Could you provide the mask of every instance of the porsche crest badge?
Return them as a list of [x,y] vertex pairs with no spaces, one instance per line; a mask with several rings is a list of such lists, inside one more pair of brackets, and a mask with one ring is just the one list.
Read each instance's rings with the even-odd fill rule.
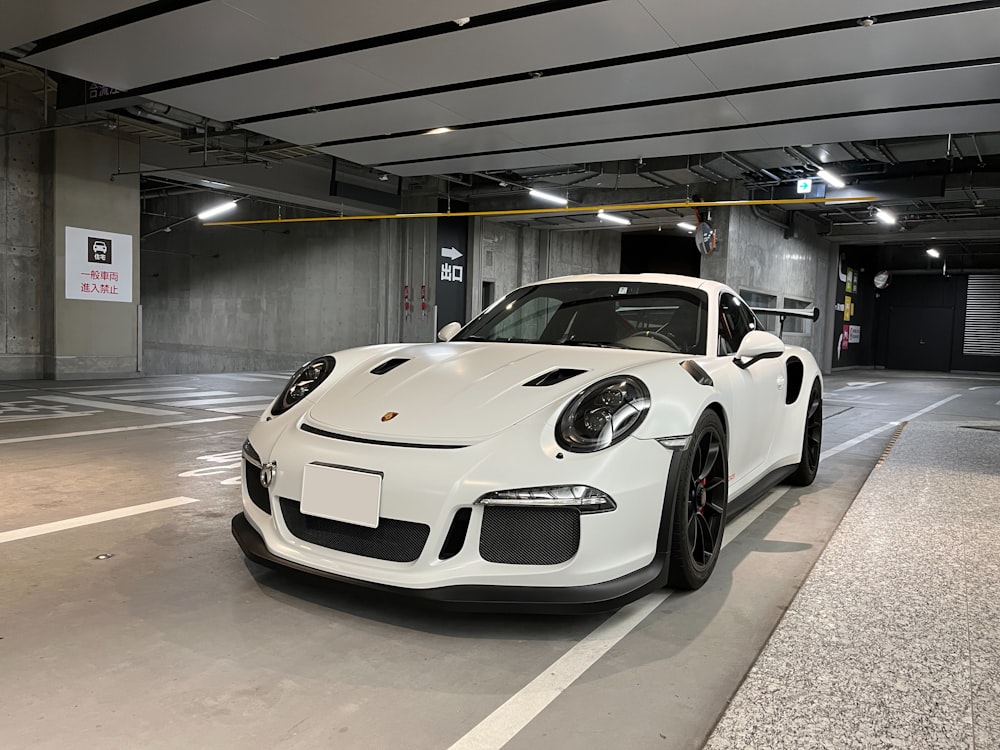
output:
[[384,414],[381,418],[381,422],[387,422],[395,418],[398,414],[397,412],[389,411]]

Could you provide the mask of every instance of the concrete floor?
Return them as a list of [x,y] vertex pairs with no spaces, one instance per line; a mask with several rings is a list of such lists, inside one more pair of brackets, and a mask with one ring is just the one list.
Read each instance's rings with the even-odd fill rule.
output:
[[[341,748],[701,748],[886,446],[899,420],[950,420],[999,414],[1000,378],[856,370],[827,378],[824,460],[813,487],[780,489],[731,524],[722,558],[709,585],[695,593],[658,592],[611,615],[552,617],[458,615],[427,610],[365,592],[263,569],[244,560],[229,533],[229,518],[238,511],[239,450],[251,418],[282,385],[280,373],[166,377],[85,383],[0,383],[0,455],[6,468],[0,486],[0,673],[0,713],[4,748],[336,747]],[[65,529],[58,522],[115,510],[135,513]],[[170,500],[157,510],[135,507]]]

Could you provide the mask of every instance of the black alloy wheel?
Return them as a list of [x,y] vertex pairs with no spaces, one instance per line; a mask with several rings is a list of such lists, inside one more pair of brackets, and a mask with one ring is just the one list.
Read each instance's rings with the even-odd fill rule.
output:
[[699,420],[687,449],[680,456],[680,474],[675,488],[673,533],[668,584],[675,588],[691,590],[699,588],[708,580],[718,559],[726,519],[728,494],[728,459],[724,428],[716,412],[708,411]]
[[789,480],[793,484],[800,486],[808,486],[814,481],[819,465],[822,443],[823,416],[822,403],[822,394],[817,380],[811,390],[807,408],[803,434],[802,456],[799,464]]

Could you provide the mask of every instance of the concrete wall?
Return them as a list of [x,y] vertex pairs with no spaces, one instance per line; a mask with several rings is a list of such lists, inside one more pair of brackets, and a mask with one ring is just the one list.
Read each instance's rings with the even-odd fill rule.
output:
[[[0,288],[0,378],[41,378],[45,370],[45,355],[52,350],[52,289],[50,224],[51,216],[51,184],[46,176],[51,160],[51,138],[43,133],[0,138],[0,263],[4,280]],[[0,80],[0,133],[28,130],[43,125],[42,103],[28,92]]]
[[[53,354],[46,367],[47,375],[59,379],[126,376],[138,371],[139,236],[139,178],[134,174],[111,177],[116,171],[133,172],[139,167],[139,145],[125,138],[92,129],[65,129],[54,133],[54,146],[52,244],[54,249],[53,288],[54,341]],[[65,299],[65,231],[67,226],[131,235],[133,272],[131,302]]]
[[482,271],[473,275],[474,281],[470,294],[474,314],[481,310],[481,281],[495,282],[495,299],[522,285],[541,279],[583,273],[616,273],[620,271],[621,255],[621,233],[611,230],[585,231],[560,231],[538,230],[481,220],[473,223],[473,261]]
[[[258,228],[206,227],[194,220],[142,240],[142,277],[144,370],[148,373],[211,372],[290,368],[328,351],[387,340],[383,276],[387,265],[398,266],[398,258],[387,258],[390,236],[398,227],[377,222],[311,223],[265,226]],[[224,199],[207,193],[157,200],[155,211],[186,218]],[[237,212],[218,219],[274,218],[277,209],[274,205],[242,203]],[[284,209],[286,219],[297,215]]]
[[830,372],[831,356],[831,327],[833,319],[834,303],[830,280],[836,274],[837,246],[817,234],[812,222],[800,220],[795,223],[794,236],[786,240],[783,228],[756,217],[749,207],[716,208],[712,219],[719,238],[718,251],[702,259],[701,277],[722,281],[737,290],[749,290],[776,296],[778,308],[784,306],[787,297],[811,302],[821,310],[819,322],[806,322],[807,333],[784,333],[785,342],[809,348],[824,372]]

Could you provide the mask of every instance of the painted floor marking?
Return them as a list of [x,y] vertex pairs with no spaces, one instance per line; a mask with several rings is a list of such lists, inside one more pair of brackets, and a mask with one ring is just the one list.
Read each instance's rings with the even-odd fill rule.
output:
[[4,439],[0,439],[0,445],[7,444],[21,443],[86,436],[172,427],[195,424],[210,423],[241,418],[237,416],[221,416],[216,417],[159,423],[153,424],[121,427],[64,433]]
[[171,386],[143,386],[145,387],[117,388],[113,388],[109,390],[97,388],[88,388],[85,390],[74,390],[70,392],[76,395],[89,396],[117,396],[128,394],[157,393],[175,391],[186,391],[197,390],[193,387]]
[[[653,612],[671,595],[672,591],[658,591],[620,609],[574,646],[555,662],[450,747],[449,750],[499,750],[585,672]],[[791,488],[786,487],[774,491],[732,524],[733,534],[727,526],[722,543],[723,548],[787,492]]]
[[200,501],[195,498],[180,496],[173,498],[86,515],[55,522],[48,523],[0,533],[0,544],[60,531],[122,518],[192,503]]
[[828,449],[821,454],[821,461],[857,445],[890,429],[897,427],[902,422],[913,420],[954,400],[961,397],[961,394],[956,394],[939,401],[923,409],[895,421],[889,422],[843,443],[833,448]]
[[267,378],[282,380],[287,380],[294,373],[292,371],[285,373],[274,374],[264,373],[255,373],[255,375],[260,377]]
[[268,376],[251,376],[229,375],[223,376],[229,379],[244,382],[259,383],[264,382],[268,382]]
[[5,424],[22,422],[46,420],[62,418],[89,416],[100,413],[97,411],[73,411],[71,412],[56,412],[41,414],[8,415],[0,416],[0,424]]
[[173,394],[162,392],[158,392],[141,395],[118,396],[117,398],[121,400],[134,401],[147,401],[161,403],[161,399],[175,399],[184,397],[188,398],[197,397],[199,398],[204,397],[233,395],[233,391],[216,391],[198,391],[179,394]]
[[156,402],[164,405],[178,407],[206,407],[219,405],[252,402],[261,402],[266,398],[268,403],[273,399],[273,395],[256,395],[254,396],[243,396],[223,398],[212,398],[192,399],[180,401]]
[[271,403],[271,399],[267,401],[259,403],[239,406],[220,407],[210,409],[211,411],[216,412],[230,414],[237,414],[258,415]]
[[83,406],[105,410],[120,411],[150,416],[163,416],[180,414],[180,412],[168,410],[134,406],[128,404],[114,403],[103,401],[99,402],[85,399],[61,396],[34,396],[33,400],[45,401]]

